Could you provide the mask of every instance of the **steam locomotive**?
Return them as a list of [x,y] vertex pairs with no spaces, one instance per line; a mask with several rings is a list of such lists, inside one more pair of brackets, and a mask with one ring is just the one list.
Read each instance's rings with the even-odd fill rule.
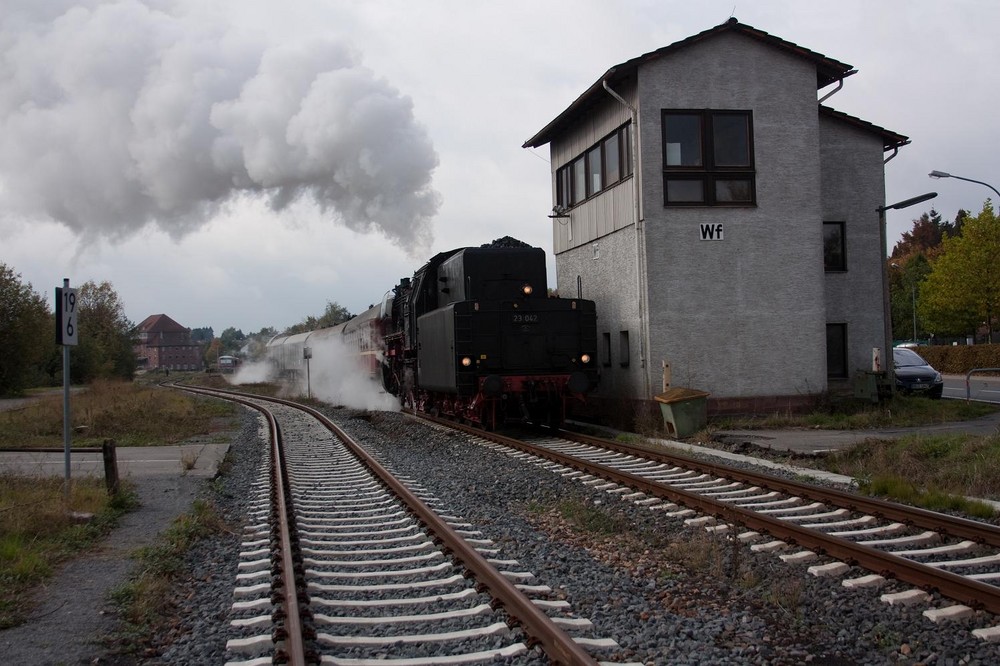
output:
[[286,372],[303,358],[311,339],[341,337],[362,360],[364,368],[379,380],[386,391],[398,397],[403,406],[491,428],[505,421],[516,420],[557,425],[563,421],[569,400],[582,400],[597,384],[596,349],[596,314],[593,300],[548,297],[544,251],[505,238],[486,246],[455,249],[435,255],[410,278],[404,278],[380,303],[342,325],[296,336],[278,336],[268,343],[268,355],[280,371]]

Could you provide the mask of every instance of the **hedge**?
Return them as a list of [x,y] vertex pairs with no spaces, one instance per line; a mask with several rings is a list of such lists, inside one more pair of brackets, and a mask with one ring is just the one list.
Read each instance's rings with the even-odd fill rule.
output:
[[921,346],[914,350],[938,371],[947,374],[965,374],[970,370],[977,368],[1000,368],[1000,344],[984,344],[980,345],[971,345],[949,346],[944,345],[926,346]]

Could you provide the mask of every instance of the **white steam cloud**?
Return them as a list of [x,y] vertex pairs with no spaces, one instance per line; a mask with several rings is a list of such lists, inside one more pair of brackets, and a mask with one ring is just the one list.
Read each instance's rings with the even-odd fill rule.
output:
[[[291,396],[309,396],[330,404],[368,410],[399,411],[400,407],[399,398],[386,392],[377,378],[371,375],[356,347],[350,347],[338,338],[320,336],[316,339],[310,339],[311,356],[307,373],[304,361],[299,365],[296,379],[286,386],[284,393]],[[242,364],[232,376],[231,382],[237,385],[276,380],[273,366],[267,361]]]
[[431,221],[441,201],[430,181],[438,159],[426,131],[414,120],[412,101],[360,64],[360,56],[344,45],[320,39],[279,46],[183,11],[183,4],[164,0],[59,3],[13,0],[0,15],[0,208],[10,217],[58,220],[86,238],[122,239],[153,222],[176,239],[204,224],[221,206],[242,196],[263,197],[275,211],[299,199],[311,200],[337,222],[359,232],[378,231],[400,246],[420,253],[432,244]]

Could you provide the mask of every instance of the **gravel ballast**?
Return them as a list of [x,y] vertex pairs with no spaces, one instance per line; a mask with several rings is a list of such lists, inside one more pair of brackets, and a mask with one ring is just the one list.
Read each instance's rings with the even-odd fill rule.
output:
[[[600,658],[655,664],[990,664],[1000,662],[1000,648],[971,636],[971,629],[1000,623],[996,618],[978,613],[968,619],[937,625],[920,615],[929,606],[892,607],[878,600],[883,593],[907,589],[894,582],[877,589],[848,590],[840,585],[841,578],[817,578],[806,573],[806,566],[784,564],[773,554],[759,554],[654,511],[634,505],[509,456],[470,443],[463,437],[420,424],[401,414],[329,408],[327,413],[393,471],[413,477],[447,504],[449,513],[463,517],[496,543],[504,558],[514,559],[571,604],[573,612],[594,622],[593,635],[616,639],[622,649]],[[225,651],[242,522],[251,482],[257,478],[264,444],[258,418],[248,413],[233,441],[222,475],[211,483],[193,484],[183,496],[188,502],[199,492],[217,506],[232,528],[199,542],[187,557],[189,574],[177,590],[175,619],[136,662],[152,664],[220,664],[232,656]],[[58,651],[6,652],[39,629],[44,619],[0,634],[0,649],[7,663],[134,663],[92,643],[95,636],[113,629],[112,616],[103,615],[97,627],[69,618],[60,623],[63,635]],[[563,511],[567,506],[584,508],[606,518],[606,524],[596,531],[581,527]],[[146,537],[163,529],[145,518],[146,507],[125,520],[135,520]],[[123,581],[124,571],[91,569],[89,573],[114,580],[106,588]],[[154,482],[139,490],[144,499],[158,496]],[[868,573],[853,567],[846,578]],[[122,526],[108,541],[121,540]],[[935,597],[934,607],[950,604]]]

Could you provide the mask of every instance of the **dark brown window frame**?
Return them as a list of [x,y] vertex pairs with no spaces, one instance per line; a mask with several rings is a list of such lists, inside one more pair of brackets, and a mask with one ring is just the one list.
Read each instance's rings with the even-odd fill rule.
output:
[[[849,378],[849,343],[848,345],[849,328],[847,323],[839,322],[827,322],[826,327],[827,365],[827,373],[828,379],[845,379]],[[836,328],[840,329],[841,347],[838,351],[838,356],[842,357],[843,363],[842,371],[836,372],[830,366],[830,360],[831,356],[830,343],[831,339],[830,332],[831,328]]]
[[[826,272],[847,272],[847,267],[846,230],[846,225],[844,221],[823,221],[824,268]],[[826,230],[828,226],[838,226],[840,230],[840,262],[837,264],[831,264],[827,261],[829,256],[827,251]]]
[[[756,178],[753,121],[753,113],[749,110],[698,109],[661,109],[661,142],[663,173],[663,191],[664,207],[748,207],[756,205]],[[701,136],[701,164],[697,166],[668,166],[667,120],[668,116],[699,116]],[[735,166],[719,166],[715,165],[714,118],[721,116],[740,116],[746,118],[748,164]],[[684,181],[696,181],[702,183],[702,201],[668,201],[668,184],[669,180]],[[720,201],[716,199],[716,181],[739,180],[748,182],[750,196],[748,200],[732,201]]]
[[[631,129],[631,120],[613,130],[575,157],[556,170],[556,204],[567,210],[580,204],[622,182],[633,175],[632,162]],[[618,140],[618,179],[610,182],[608,176],[606,142],[617,134]],[[594,190],[590,177],[592,171],[591,156],[594,149],[599,149],[601,163],[600,172],[601,188]],[[582,160],[585,183],[582,198],[576,200],[577,178],[573,167]]]

